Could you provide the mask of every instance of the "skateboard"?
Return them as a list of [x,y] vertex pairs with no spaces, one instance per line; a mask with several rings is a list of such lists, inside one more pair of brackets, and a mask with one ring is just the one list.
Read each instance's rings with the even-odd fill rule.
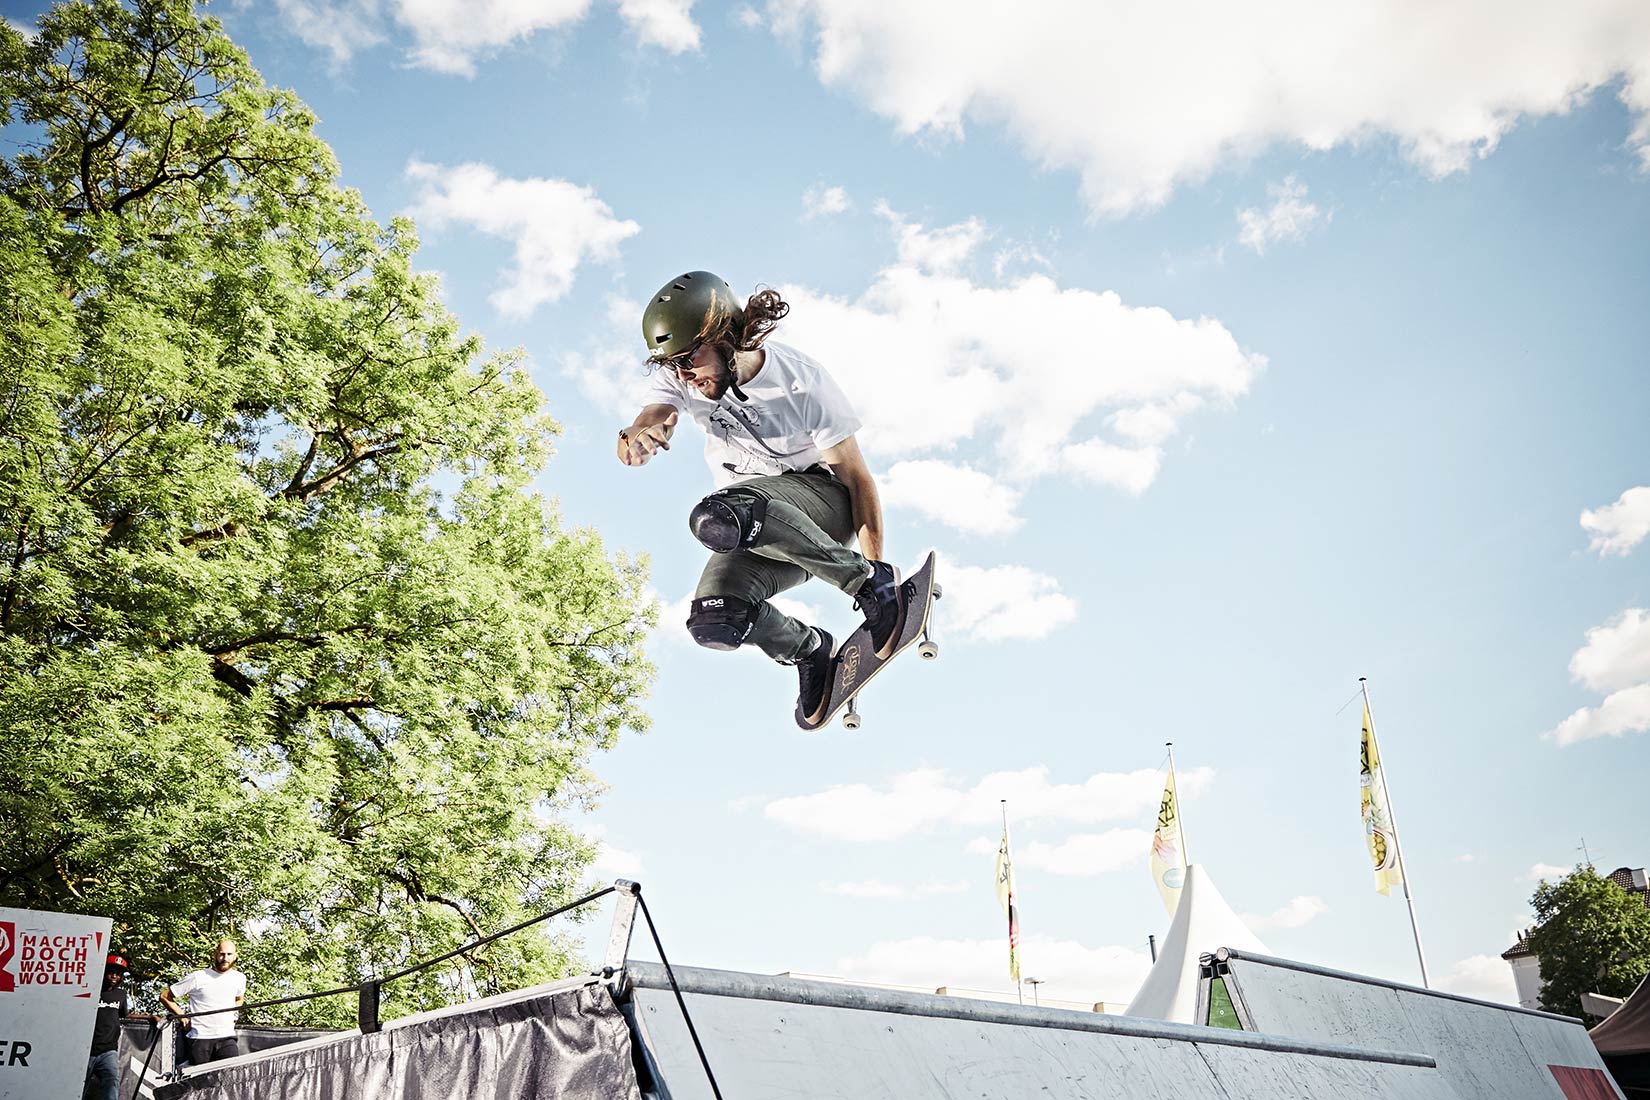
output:
[[885,666],[911,645],[920,643],[918,652],[924,660],[937,659],[939,648],[929,636],[929,619],[933,602],[942,596],[942,588],[935,580],[935,554],[931,551],[915,572],[900,583],[900,596],[905,614],[896,643],[887,657],[877,657],[868,629],[861,625],[839,645],[832,662],[832,678],[826,707],[817,722],[801,724],[803,729],[812,731],[825,727],[844,707],[843,724],[846,729],[858,729],[862,720],[855,701],[860,691]]

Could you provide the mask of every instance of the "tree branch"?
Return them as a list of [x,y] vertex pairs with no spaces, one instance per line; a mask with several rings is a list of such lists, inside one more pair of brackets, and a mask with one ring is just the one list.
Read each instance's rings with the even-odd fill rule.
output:
[[231,662],[214,655],[211,670],[214,679],[228,686],[245,698],[250,698],[256,689],[256,682],[233,666]]
[[375,460],[396,453],[402,449],[400,441],[380,447],[365,449],[352,445],[353,454],[316,479],[294,489],[290,487],[283,492],[283,496],[304,501],[310,500],[331,488],[356,466],[368,460]]
[[417,902],[433,902],[450,908],[460,916],[478,939],[483,938],[485,934],[463,907],[453,900],[442,895],[430,893],[424,890],[415,873],[403,873],[390,868],[384,872],[387,877],[401,885],[411,899]]

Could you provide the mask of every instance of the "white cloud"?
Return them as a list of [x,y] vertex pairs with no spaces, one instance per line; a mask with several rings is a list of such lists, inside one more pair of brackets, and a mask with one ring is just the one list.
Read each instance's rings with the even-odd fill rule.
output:
[[1291,929],[1301,927],[1330,910],[1327,904],[1319,896],[1297,896],[1271,914],[1266,916],[1245,914],[1241,918],[1254,932],[1269,929]]
[[921,224],[907,221],[886,202],[878,202],[874,211],[889,223],[895,234],[898,260],[902,264],[933,275],[946,275],[958,272],[978,248],[990,235],[981,221],[972,217],[963,222],[932,230]]
[[646,875],[646,864],[638,852],[611,844],[605,839],[607,828],[601,824],[588,827],[589,838],[596,843],[596,854],[590,867],[590,873],[598,879],[609,880],[620,878],[639,880]]
[[1019,491],[974,468],[932,459],[901,461],[876,478],[879,495],[885,508],[909,508],[931,519],[968,533],[987,535],[1006,535],[1020,528],[1025,521],[1015,512],[1021,496]]
[[694,0],[618,0],[620,14],[641,44],[655,46],[676,54],[698,51],[701,44],[701,32],[691,15]]
[[[890,840],[940,827],[977,828],[999,820],[1001,799],[1008,799],[1015,822],[1064,822],[1088,824],[1131,818],[1148,818],[1158,805],[1163,787],[1163,772],[1152,768],[1123,773],[1099,772],[1078,783],[1051,783],[1047,766],[1037,766],[1021,770],[988,774],[970,787],[937,769],[923,768],[895,775],[882,789],[861,783],[836,786],[817,793],[776,799],[764,806],[764,815],[770,820],[816,836],[856,842]],[[1213,782],[1214,770],[1203,766],[1177,774],[1178,790],[1183,798],[1197,798]]]
[[780,288],[793,307],[782,336],[825,364],[853,397],[864,424],[859,439],[868,452],[897,459],[965,445],[990,451],[977,463],[1014,482],[1061,473],[1138,495],[1156,479],[1163,447],[1185,416],[1208,403],[1227,404],[1247,392],[1266,360],[1243,350],[1218,320],[1175,318],[1163,309],[1126,306],[1115,293],[1061,287],[1047,274],[1031,274],[1006,283],[979,283],[966,272],[988,231],[975,219],[931,231],[882,208],[894,229],[898,256],[857,299],[839,298],[794,285]]
[[1588,630],[1585,644],[1573,655],[1569,668],[1573,680],[1607,696],[1597,707],[1581,707],[1544,736],[1562,746],[1600,737],[1618,737],[1630,733],[1650,731],[1650,610],[1629,608],[1607,625]]
[[31,41],[36,37],[37,28],[14,18],[7,16],[4,21],[27,40]]
[[1604,0],[1582,7],[1517,0],[1474,0],[1442,5],[1412,0],[1373,5],[1191,3],[1142,7],[1088,0],[1030,0],[1008,18],[939,12],[933,5],[836,0],[770,0],[764,11],[774,32],[812,41],[817,74],[826,85],[845,90],[894,123],[900,134],[963,138],[968,121],[1003,127],[1042,166],[1076,169],[1089,206],[1114,215],[1164,203],[1176,187],[1278,145],[1322,150],[1390,137],[1420,169],[1438,178],[1486,157],[1520,120],[1568,112],[1594,91],[1615,82],[1635,121],[1626,144],[1650,167],[1650,6],[1639,0]]
[[[1039,841],[1016,843],[1012,855],[1017,868],[1038,870],[1069,877],[1088,877],[1143,865],[1147,862],[1152,841],[1152,832],[1140,829],[1113,828],[1099,834],[1074,834],[1055,844]],[[967,848],[968,853],[995,858],[998,851],[999,839],[977,838]]]
[[852,202],[842,186],[828,186],[817,184],[808,188],[803,195],[804,219],[808,220],[840,214],[849,210]]
[[1513,1005],[1519,1004],[1516,989],[1510,966],[1497,956],[1481,954],[1457,961],[1439,981],[1439,988],[1463,996]]
[[[356,53],[389,40],[395,31],[411,37],[405,55],[412,66],[465,77],[475,76],[477,63],[540,32],[571,27],[586,18],[591,0],[278,0],[275,6],[291,32],[304,41],[328,51],[335,62],[346,62]],[[694,0],[615,0],[621,18],[638,42],[676,53],[699,49],[701,31],[690,15]]]
[[1614,691],[1650,681],[1650,610],[1631,608],[1624,611],[1610,624],[1587,630],[1585,645],[1572,656],[1569,669],[1573,679],[1600,693]]
[[1033,246],[1023,243],[1011,244],[997,250],[992,259],[992,269],[994,277],[1000,281],[1005,279],[1015,270],[1016,266],[1039,267],[1050,271],[1054,270],[1052,262]]
[[477,61],[542,30],[572,25],[583,19],[589,8],[589,0],[395,0],[395,20],[414,37],[406,55],[413,66],[467,77],[475,75]]
[[1267,245],[1279,241],[1300,241],[1322,221],[1330,220],[1315,205],[1306,201],[1307,188],[1290,175],[1281,182],[1267,185],[1267,193],[1273,201],[1269,209],[1250,208],[1239,211],[1240,232],[1238,242],[1251,248],[1258,254],[1263,254]]
[[620,243],[640,231],[634,221],[619,219],[593,190],[560,179],[500,177],[490,166],[478,163],[444,166],[413,160],[405,172],[421,189],[410,213],[423,224],[439,229],[455,222],[514,243],[513,265],[505,271],[503,284],[489,300],[505,316],[528,317],[538,306],[560,299],[571,289],[578,267],[587,261],[610,262],[618,260]]
[[[1207,406],[1227,406],[1247,392],[1266,363],[1263,356],[1243,350],[1217,319],[1179,319],[1160,308],[1126,306],[1116,293],[1063,287],[1045,273],[1005,281],[977,282],[966,271],[989,232],[975,219],[935,230],[903,220],[881,207],[892,226],[898,255],[858,297],[840,298],[794,284],[778,287],[792,308],[777,337],[821,361],[847,393],[864,425],[857,437],[866,452],[886,465],[909,459],[942,460],[956,467],[984,471],[1017,493],[1035,479],[1060,475],[1138,495],[1152,485],[1163,462],[1165,445],[1192,415]],[[577,384],[603,404],[637,391],[644,352],[634,331],[642,306],[632,303],[610,328],[611,345],[562,359]],[[965,526],[982,519],[953,511],[944,521]]]
[[275,8],[290,32],[306,43],[325,50],[336,65],[350,60],[355,53],[382,43],[385,39],[380,7],[376,0],[356,0],[352,2],[327,2],[323,0],[275,0]]
[[1597,708],[1581,707],[1544,736],[1561,747],[1586,740],[1605,737],[1615,737],[1650,731],[1650,683],[1609,694]]
[[[569,348],[557,354],[556,361],[560,373],[571,380],[593,404],[620,419],[620,424],[628,424],[645,402],[650,385],[649,368],[645,362],[645,353],[638,353],[635,346],[640,343],[640,319],[645,303],[632,301],[620,294],[610,293],[605,296],[605,335],[580,348]],[[697,448],[689,446],[673,453],[692,454]],[[678,437],[672,448],[678,447],[683,436]]]
[[771,597],[768,602],[781,612],[794,618],[810,623],[817,623],[823,614],[822,609],[816,605],[781,595]]
[[1474,854],[1470,853],[1464,853],[1454,857],[1453,862],[1460,864],[1466,864],[1474,862],[1476,858]]
[[[1012,996],[1014,985],[1007,973],[1006,943],[999,937],[984,939],[942,939],[929,936],[875,943],[861,953],[842,957],[835,966],[843,976],[856,980],[936,989],[942,987],[1006,991]],[[1022,974],[1045,980],[1039,988],[1041,998],[1127,1004],[1152,965],[1147,954],[1117,946],[1091,947],[1072,941],[1032,935],[1021,941]]]
[[824,892],[840,896],[871,900],[907,900],[931,896],[966,892],[969,888],[969,883],[961,881],[941,881],[933,880],[913,885],[890,883],[874,880],[860,882],[820,883],[820,889]]
[[1535,863],[1525,875],[1525,879],[1529,881],[1555,881],[1571,874],[1572,868],[1542,863]]
[[1059,591],[1057,579],[1016,564],[982,568],[945,560],[935,572],[943,589],[943,599],[935,606],[936,628],[944,632],[962,634],[979,641],[1024,641],[1040,639],[1077,619],[1076,602]]
[[1626,555],[1650,534],[1650,485],[1627,489],[1614,503],[1597,509],[1584,511],[1580,518],[1581,526],[1594,535],[1588,547],[1602,555]]

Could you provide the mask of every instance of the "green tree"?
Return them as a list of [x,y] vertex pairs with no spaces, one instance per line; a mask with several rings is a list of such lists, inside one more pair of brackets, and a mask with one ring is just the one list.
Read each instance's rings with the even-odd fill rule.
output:
[[1530,950],[1539,957],[1543,986],[1539,1004],[1547,1011],[1585,1018],[1579,997],[1586,992],[1625,998],[1650,971],[1650,911],[1641,900],[1595,872],[1591,865],[1583,864],[1558,882],[1541,881],[1531,899],[1538,925],[1528,939]]
[[[487,355],[442,306],[432,277],[415,272],[412,225],[375,223],[357,194],[344,189],[310,112],[292,93],[266,86],[243,52],[189,0],[90,0],[53,7],[31,40],[0,24],[0,282],[0,904],[113,915],[118,943],[147,974],[171,976],[202,963],[219,934],[239,935],[254,999],[349,982],[446,949],[577,895],[592,849],[563,819],[597,792],[589,758],[647,720],[637,704],[652,674],[639,646],[653,618],[640,563],[607,554],[593,531],[565,529],[531,482],[546,465],[555,428],[516,354]],[[568,972],[568,941],[523,934],[384,991],[397,1012]],[[354,1005],[337,1000],[296,1010],[285,1018],[347,1020]]]

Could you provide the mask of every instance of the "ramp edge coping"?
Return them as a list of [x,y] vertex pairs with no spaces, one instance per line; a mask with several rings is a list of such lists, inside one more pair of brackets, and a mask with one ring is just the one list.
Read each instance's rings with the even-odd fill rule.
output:
[[[677,986],[686,994],[925,1017],[1230,1046],[1278,1052],[1436,1069],[1436,1060],[1427,1054],[1370,1049],[1339,1044],[1131,1017],[971,1000],[957,997],[908,993],[868,987],[673,965]],[[635,988],[668,993],[672,987],[662,964],[632,961],[626,965],[626,975]]]
[[1367,975],[1363,975],[1257,953],[1222,947],[1211,954],[1219,961],[1235,960],[1265,965],[1386,988],[1390,988],[1526,1015],[1584,1026],[1583,1022],[1573,1017],[1520,1006],[1484,1000]]

